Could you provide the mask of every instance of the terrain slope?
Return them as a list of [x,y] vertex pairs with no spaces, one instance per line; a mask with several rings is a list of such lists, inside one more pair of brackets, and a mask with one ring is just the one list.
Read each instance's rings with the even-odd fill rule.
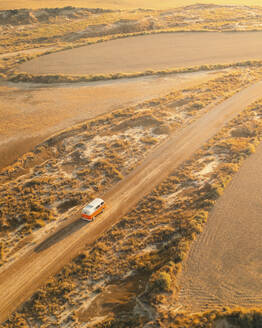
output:
[[262,45],[262,32],[186,32],[180,33],[172,33],[148,35],[125,38],[95,44],[46,55],[21,64],[18,68],[18,70],[34,74],[92,74],[123,73],[136,72],[148,70],[162,70],[177,67],[186,67],[198,65],[221,64],[256,59],[261,59]]
[[126,213],[145,195],[185,160],[189,158],[193,153],[229,121],[246,107],[250,103],[261,97],[262,83],[259,82],[241,91],[214,108],[193,123],[182,129],[157,147],[140,166],[118,184],[109,192],[104,197],[108,205],[107,211],[93,222],[89,224],[76,217],[74,229],[72,227],[72,233],[68,232],[63,236],[64,229],[56,233],[57,239],[49,238],[36,245],[26,254],[8,267],[0,275],[0,293],[1,297],[0,304],[0,321],[4,321],[20,304],[30,297],[33,293],[50,275],[55,273],[87,244],[92,244],[101,234],[115,223]]

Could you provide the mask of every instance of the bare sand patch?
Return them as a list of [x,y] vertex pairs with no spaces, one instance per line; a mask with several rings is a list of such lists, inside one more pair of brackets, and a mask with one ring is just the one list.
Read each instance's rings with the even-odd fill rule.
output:
[[165,77],[150,77],[131,80],[127,80],[71,85],[62,85],[54,87],[50,87],[45,85],[38,87],[32,84],[15,84],[7,86],[0,86],[0,135],[1,139],[0,146],[0,168],[9,164],[13,161],[20,155],[31,149],[49,135],[84,120],[92,118],[120,107],[124,107],[130,105],[155,97],[164,95],[174,89],[179,89],[192,86],[198,83],[214,78],[214,74],[202,72],[198,73],[181,74]]
[[84,306],[78,311],[77,315],[80,322],[84,322],[93,323],[93,319],[103,318],[107,316],[109,312],[118,311],[123,311],[129,308],[133,308],[136,303],[136,298],[135,296],[144,290],[148,277],[148,275],[143,274],[139,276],[132,276],[125,281],[126,282],[116,281],[115,285],[108,286],[100,293],[85,307]]
[[98,74],[139,72],[137,71],[168,69],[176,67],[184,67],[211,64],[224,64],[247,60],[261,59],[262,45],[262,32],[185,32],[181,33],[172,33],[138,36],[114,40],[82,47],[42,56],[20,65],[18,69],[25,72],[35,74]]
[[209,217],[205,230],[194,243],[190,251],[187,262],[184,266],[183,272],[180,278],[180,286],[182,287],[178,301],[186,307],[194,311],[203,310],[220,306],[260,306],[262,302],[262,273],[261,269],[262,257],[262,243],[261,239],[262,227],[261,215],[262,209],[261,193],[262,179],[262,145],[260,145],[256,153],[246,160],[240,170],[233,179],[223,195],[217,202]]

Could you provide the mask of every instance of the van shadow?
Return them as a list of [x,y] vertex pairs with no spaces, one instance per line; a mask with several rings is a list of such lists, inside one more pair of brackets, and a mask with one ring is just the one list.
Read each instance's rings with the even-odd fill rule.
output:
[[87,224],[90,223],[86,220],[84,220],[80,218],[79,219],[73,222],[62,228],[46,239],[39,244],[34,248],[34,252],[38,252],[37,253],[41,252],[50,247],[69,236],[79,230]]

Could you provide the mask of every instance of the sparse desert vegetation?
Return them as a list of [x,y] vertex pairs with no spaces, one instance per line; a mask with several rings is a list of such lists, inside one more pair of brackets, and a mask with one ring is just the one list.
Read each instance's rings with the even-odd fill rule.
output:
[[[0,26],[2,38],[0,36],[0,66],[3,77],[13,76],[18,64],[40,55],[72,48],[113,39],[136,35],[165,32],[213,31],[258,31],[262,29],[258,22],[262,14],[259,8],[206,5],[196,5],[166,11],[146,10],[119,11],[96,9],[81,9],[72,7],[49,9],[6,11],[0,12],[2,24]],[[49,82],[59,80],[59,77],[49,77]],[[61,82],[65,78],[61,76]]]
[[[73,86],[70,84],[63,85],[59,84],[50,86],[49,84],[41,85],[18,83],[7,86],[0,86],[0,107],[5,109],[0,114],[1,125],[0,130],[1,141],[0,148],[0,170],[14,162],[19,157],[32,149],[51,135],[70,127],[78,123],[101,115],[116,109],[134,105],[153,98],[161,97],[174,90],[181,90],[185,88],[190,88],[202,82],[210,80],[223,74],[223,71],[203,71],[190,73],[176,74],[167,76],[157,76],[143,77],[132,79],[99,82],[91,83],[81,83]],[[15,121],[12,119],[16,117]]]
[[[3,0],[0,5],[0,75],[1,93],[6,87],[29,82],[31,86],[56,84],[78,87],[77,83],[149,76],[164,76],[176,73],[214,71],[214,78],[190,87],[175,89],[164,96],[156,97],[132,106],[123,106],[54,134],[21,156],[13,163],[0,171],[0,281],[10,267],[11,277],[16,269],[15,264],[35,253],[41,268],[41,252],[52,251],[50,244],[61,242],[60,247],[66,246],[68,234],[83,227],[84,223],[76,220],[83,205],[95,197],[102,197],[133,173],[159,146],[215,108],[233,95],[261,80],[262,61],[256,51],[243,57],[219,61],[217,56],[210,64],[206,58],[203,63],[168,66],[162,69],[149,62],[149,67],[128,68],[121,70],[113,69],[94,72],[80,68],[80,72],[30,73],[21,69],[23,63],[33,65],[32,59],[45,59],[45,55],[59,56],[63,51],[93,45],[105,42],[102,46],[130,37],[156,36],[156,41],[172,33],[196,37],[201,31],[201,36],[232,35],[259,36],[262,30],[262,7],[255,6],[256,1],[235,1],[239,6],[233,6],[221,1],[213,1],[214,4],[196,4],[191,1],[177,1],[176,5],[189,5],[170,9],[172,0],[162,4],[153,0],[150,10],[144,0],[123,1],[120,8],[118,3],[102,3],[91,0],[88,4],[81,0],[71,2],[66,0],[50,2],[23,0],[13,9],[14,0]],[[46,276],[44,285],[32,284],[33,296],[25,302],[16,300],[20,306],[2,324],[2,328],[31,327],[49,328],[54,327],[144,327],[215,328],[262,327],[261,307],[247,308],[219,302],[204,305],[205,312],[191,313],[179,300],[179,276],[192,244],[203,230],[212,210],[245,159],[253,154],[262,140],[262,99],[258,99],[227,124],[145,196],[113,225],[97,234],[99,238],[89,243],[82,238],[83,243],[81,247],[75,242],[77,256],[62,268],[57,265],[56,276]],[[249,304],[255,306],[260,304],[261,296],[257,292]],[[235,291],[242,297],[236,281]],[[257,47],[259,38],[254,38]],[[252,48],[245,43],[244,48]]]
[[[211,327],[213,323],[223,319],[242,324],[253,322],[258,325],[261,320],[260,310],[240,314],[239,310],[217,310],[202,314],[190,316],[184,313],[176,313],[177,305],[175,301],[177,294],[176,276],[181,268],[181,263],[187,254],[190,244],[202,230],[210,210],[246,157],[253,153],[262,137],[262,105],[260,101],[251,106],[230,123],[198,152],[146,197],[126,216],[95,243],[94,247],[88,248],[76,258],[55,277],[50,280],[45,287],[35,294],[30,301],[25,304],[20,312],[16,313],[3,327],[14,327],[19,322],[34,325],[39,321],[44,328],[51,324],[66,325],[70,327],[85,326],[87,322],[98,321],[95,326],[100,327],[138,327],[153,319],[162,326],[200,327],[204,323]],[[121,283],[122,294],[114,299],[116,281]],[[111,290],[111,303],[106,306],[107,290]],[[141,279],[140,288],[134,285],[134,281]],[[135,299],[136,292],[140,293]]]
[[86,202],[96,195],[104,193],[116,182],[131,171],[146,155],[148,151],[162,140],[167,138],[168,134],[186,124],[205,112],[206,106],[219,102],[258,78],[259,70],[249,70],[248,73],[240,69],[226,73],[222,76],[188,90],[173,92],[164,97],[145,102],[132,108],[122,109],[95,119],[63,132],[41,144],[32,152],[26,154],[13,165],[8,167],[1,172],[0,178],[2,185],[0,190],[1,196],[0,208],[2,217],[1,229],[7,235],[2,238],[3,247],[7,250],[5,259],[14,254],[13,247],[17,247],[25,237],[30,241],[27,235],[58,218],[64,220],[67,211],[71,208]]
[[179,314],[170,314],[169,317],[164,317],[159,320],[160,327],[165,327],[167,326],[171,328],[174,327],[179,328],[186,327],[199,328],[203,327],[208,328],[230,327],[245,328],[250,327],[254,328],[258,328],[262,325],[261,316],[261,309],[248,309],[240,308],[232,310],[225,308],[221,311],[215,310],[203,313],[189,315],[181,313]]

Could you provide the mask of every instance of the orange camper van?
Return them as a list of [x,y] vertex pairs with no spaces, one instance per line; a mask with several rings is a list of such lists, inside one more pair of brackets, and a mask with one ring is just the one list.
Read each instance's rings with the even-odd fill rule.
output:
[[95,199],[83,208],[81,216],[84,219],[91,221],[99,214],[105,209],[105,203],[102,199],[98,198]]

